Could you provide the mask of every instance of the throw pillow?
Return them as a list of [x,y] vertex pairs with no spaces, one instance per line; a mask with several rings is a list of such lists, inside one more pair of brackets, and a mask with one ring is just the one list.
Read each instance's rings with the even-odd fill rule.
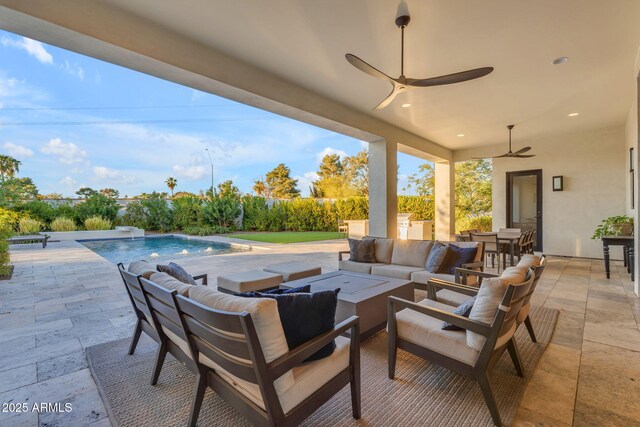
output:
[[463,264],[472,262],[475,258],[477,248],[473,247],[467,248],[462,248],[450,243],[447,248],[447,252],[441,265],[437,273],[451,274],[455,274],[455,269],[462,266]]
[[[489,324],[493,322],[503,298],[507,287],[500,278],[488,278],[483,280],[479,290],[474,304],[469,315],[469,319]],[[487,337],[467,330],[466,335],[467,345],[479,351],[481,351]]]
[[364,238],[361,240],[353,239],[349,238],[348,240],[350,251],[350,260],[355,262],[372,263],[376,263],[375,254],[375,239],[371,238]]
[[[451,312],[454,314],[468,318],[469,318],[470,313],[474,304],[476,300],[476,296],[473,296],[465,301],[461,304],[454,310]],[[446,330],[455,331],[464,330],[464,328],[459,327],[450,323],[446,321],[443,321],[442,330]]]
[[245,297],[260,297],[259,293],[260,294],[279,295],[287,294],[304,293],[310,293],[310,285],[305,285],[300,287],[288,289],[274,289],[266,291],[258,292],[255,291],[238,293],[234,295]]
[[440,269],[442,262],[443,262],[447,252],[447,246],[439,242],[436,242],[430,252],[425,266],[426,270],[432,273],[437,273]]
[[190,274],[179,265],[171,261],[168,265],[162,265],[158,264],[156,269],[160,272],[164,272],[172,276],[181,282],[193,285],[197,285],[197,283]]
[[[289,350],[292,350],[317,336],[329,331],[335,326],[335,315],[337,303],[337,295],[341,289],[323,291],[312,293],[278,294],[257,293],[259,298],[272,298],[277,301],[278,311]],[[335,341],[332,341],[304,361],[318,360],[330,356],[334,351],[336,347]]]

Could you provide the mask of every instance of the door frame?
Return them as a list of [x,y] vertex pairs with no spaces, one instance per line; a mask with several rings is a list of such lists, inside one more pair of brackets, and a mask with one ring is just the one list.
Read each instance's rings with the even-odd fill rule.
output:
[[506,172],[506,189],[507,193],[506,202],[506,224],[507,228],[511,228],[512,224],[512,177],[532,175],[536,175],[537,195],[537,207],[536,236],[536,245],[534,249],[541,252],[543,249],[543,183],[542,175],[543,173],[542,169],[531,169],[533,170],[514,171]]

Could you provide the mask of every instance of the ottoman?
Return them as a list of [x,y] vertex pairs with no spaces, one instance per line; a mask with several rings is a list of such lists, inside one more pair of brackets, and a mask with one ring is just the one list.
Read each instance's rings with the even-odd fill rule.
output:
[[284,283],[285,282],[296,280],[318,275],[321,275],[321,268],[307,264],[296,262],[286,262],[270,265],[263,269],[266,272],[274,273],[282,275]]
[[283,282],[283,276],[279,274],[258,270],[234,273],[222,276],[218,276],[217,280],[218,290],[222,292],[231,293],[239,293],[244,292],[259,291],[276,288]]

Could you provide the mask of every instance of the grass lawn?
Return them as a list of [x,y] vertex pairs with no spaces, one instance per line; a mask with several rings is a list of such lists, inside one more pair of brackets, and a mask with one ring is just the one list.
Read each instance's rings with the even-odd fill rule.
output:
[[238,234],[230,235],[229,237],[247,240],[251,240],[255,241],[280,244],[306,242],[337,239],[345,237],[336,232],[256,232],[258,233],[242,234]]

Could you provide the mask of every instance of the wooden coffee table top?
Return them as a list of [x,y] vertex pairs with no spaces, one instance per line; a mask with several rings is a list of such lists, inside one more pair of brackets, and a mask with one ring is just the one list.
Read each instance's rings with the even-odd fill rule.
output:
[[303,286],[309,284],[312,292],[327,290],[341,289],[337,299],[341,300],[356,303],[367,300],[378,295],[392,291],[397,288],[411,284],[411,280],[405,280],[387,277],[344,271],[333,272],[288,282],[281,284],[281,287],[288,288],[293,288]]

